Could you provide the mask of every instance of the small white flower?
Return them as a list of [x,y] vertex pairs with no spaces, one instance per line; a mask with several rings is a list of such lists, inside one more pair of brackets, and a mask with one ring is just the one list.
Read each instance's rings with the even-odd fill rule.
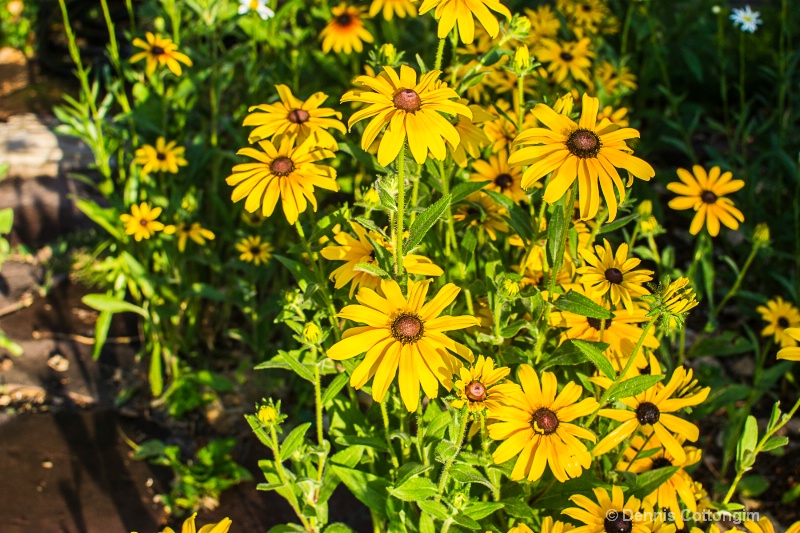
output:
[[267,0],[239,0],[240,4],[238,11],[239,15],[243,15],[250,11],[255,10],[262,19],[266,20],[273,17],[275,15],[274,11],[267,6]]
[[744,9],[733,8],[733,13],[730,17],[734,24],[734,26],[739,26],[742,31],[753,33],[757,30],[757,26],[763,22],[760,19],[760,13],[757,11],[752,11],[749,5],[746,5]]

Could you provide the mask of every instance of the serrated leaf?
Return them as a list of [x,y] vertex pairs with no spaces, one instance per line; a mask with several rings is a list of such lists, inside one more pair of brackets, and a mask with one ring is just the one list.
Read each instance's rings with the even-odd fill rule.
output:
[[582,340],[575,339],[571,341],[575,347],[585,359],[591,362],[607,377],[613,381],[616,377],[616,372],[608,359],[594,343]]
[[426,234],[441,218],[451,203],[452,196],[448,194],[444,196],[417,216],[409,230],[409,236],[403,248],[405,251],[409,251],[419,245]]
[[474,193],[482,189],[489,184],[493,182],[489,181],[470,181],[468,182],[461,183],[452,188],[451,194],[451,204],[457,203]]
[[415,501],[423,501],[433,496],[437,493],[437,487],[428,479],[424,477],[414,477],[407,480],[389,492],[392,496],[404,501],[410,502]]
[[331,467],[336,475],[355,497],[382,518],[386,519],[386,502],[388,494],[387,489],[391,486],[387,481],[372,474],[358,470],[344,467],[332,463]]
[[659,382],[664,379],[664,375],[642,375],[627,379],[621,382],[614,383],[608,390],[607,394],[609,399],[621,399],[634,396],[644,391],[649,389]]
[[565,294],[560,296],[555,300],[554,305],[558,310],[570,312],[586,317],[600,319],[613,319],[615,316],[611,311],[599,305],[589,298],[577,292],[570,290]]
[[298,426],[291,431],[283,441],[280,447],[280,454],[283,459],[287,459],[299,448],[303,441],[305,434],[311,426],[311,423],[305,423]]

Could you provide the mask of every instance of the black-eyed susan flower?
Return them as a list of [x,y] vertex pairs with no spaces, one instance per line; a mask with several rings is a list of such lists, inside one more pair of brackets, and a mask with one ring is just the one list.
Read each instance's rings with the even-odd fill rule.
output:
[[520,146],[528,145],[512,153],[509,159],[509,165],[530,165],[523,174],[522,186],[527,189],[547,174],[553,172],[545,189],[544,200],[551,204],[559,200],[577,179],[581,218],[593,218],[599,210],[601,190],[608,208],[610,221],[616,217],[617,209],[616,189],[622,202],[627,192],[616,167],[626,169],[631,175],[644,180],[650,180],[655,174],[654,169],[647,163],[631,154],[624,140],[639,137],[639,132],[631,128],[620,128],[605,120],[598,123],[596,119],[600,100],[584,94],[580,122],[576,123],[567,117],[557,113],[545,104],[537,104],[531,113],[547,127],[526,129],[516,137],[514,144]]
[[186,244],[189,239],[202,246],[205,245],[208,240],[212,240],[215,238],[215,234],[209,230],[202,227],[200,223],[195,222],[191,224],[185,223],[178,224],[175,230],[178,241],[178,248],[180,252],[185,251]]
[[249,236],[244,238],[235,245],[236,250],[240,252],[239,260],[257,265],[263,264],[267,264],[272,257],[273,246],[268,242],[264,241],[257,235],[255,236]]
[[778,296],[773,299],[766,302],[766,305],[758,306],[755,310],[760,313],[767,325],[760,334],[764,337],[774,336],[774,341],[783,348],[796,346],[798,342],[791,336],[786,333],[787,328],[795,328],[800,327],[800,312],[792,303],[785,301],[782,297]]
[[594,433],[570,422],[594,412],[598,405],[594,398],[579,400],[583,393],[583,387],[572,382],[567,382],[559,394],[555,374],[544,371],[541,381],[531,366],[522,364],[518,376],[521,392],[509,392],[510,402],[489,412],[493,422],[488,428],[491,439],[503,441],[493,453],[494,462],[498,465],[517,457],[510,478],[517,481],[526,478],[530,481],[539,480],[548,464],[555,478],[562,482],[580,476],[583,469],[588,469],[593,459],[580,439],[595,441]]
[[395,15],[400,18],[404,18],[407,16],[413,17],[417,15],[417,9],[411,0],[372,0],[369,11],[369,17],[376,17],[378,13],[382,13],[384,19],[388,21],[392,19]]
[[315,212],[317,208],[314,187],[335,191],[340,190],[336,180],[336,171],[331,167],[315,163],[334,156],[333,151],[320,147],[316,147],[314,138],[310,137],[297,147],[291,137],[281,137],[274,140],[278,145],[269,140],[258,141],[259,151],[251,147],[241,148],[237,153],[255,159],[256,163],[246,163],[234,166],[232,175],[225,179],[228,185],[235,186],[231,197],[234,203],[246,198],[245,209],[250,213],[261,207],[263,216],[267,217],[271,216],[280,197],[284,214],[291,225],[297,221],[299,213],[305,212],[309,202]]
[[584,524],[572,530],[571,533],[650,533],[651,529],[647,525],[645,515],[642,511],[642,502],[633,496],[625,500],[622,488],[618,486],[613,486],[610,495],[606,489],[595,487],[593,490],[597,503],[582,495],[574,495],[569,499],[578,506],[565,509],[562,513]]
[[[794,346],[786,347],[779,350],[777,354],[777,358],[795,361],[800,361],[800,347]],[[800,343],[800,328],[795,327],[793,328],[786,328],[784,331],[784,335],[793,339],[796,344]]]
[[688,278],[680,277],[659,290],[656,300],[647,298],[654,302],[651,306],[652,311],[657,305],[661,305],[661,312],[672,315],[682,315],[697,306],[696,295],[690,286]]
[[555,12],[550,5],[545,4],[538,6],[535,10],[527,7],[523,10],[530,22],[530,28],[528,36],[528,40],[530,44],[538,43],[541,39],[555,37],[561,29],[561,22]]
[[[638,475],[644,473],[667,467],[676,466],[680,467],[675,473],[650,494],[644,497],[643,501],[649,504],[656,509],[665,509],[672,513],[677,527],[681,529],[685,526],[679,500],[692,512],[697,512],[696,500],[693,488],[694,483],[690,475],[686,472],[685,468],[695,464],[700,460],[702,453],[700,449],[690,446],[683,447],[685,454],[685,460],[681,461],[676,460],[670,453],[662,447],[656,436],[652,434],[646,438],[638,435],[631,440],[631,444],[625,451],[622,458],[617,465],[617,470],[633,472]],[[678,436],[677,441],[682,445],[684,441],[683,437]]]
[[476,172],[470,175],[470,181],[491,181],[484,189],[495,191],[505,195],[513,200],[517,203],[527,200],[527,195],[520,185],[522,177],[522,173],[520,169],[516,167],[510,167],[508,164],[508,154],[506,150],[502,150],[497,153],[489,157],[489,161],[478,160],[473,163],[473,167]]
[[506,209],[499,205],[486,194],[479,191],[468,196],[463,203],[459,204],[453,216],[454,220],[459,222],[466,221],[468,226],[476,226],[485,230],[492,240],[496,240],[497,232],[507,233],[509,229],[504,217],[507,213]]
[[615,109],[610,106],[606,106],[598,112],[598,120],[608,119],[611,123],[623,128],[629,126],[629,122],[627,116],[628,111],[626,107]]
[[168,144],[164,137],[158,137],[154,146],[146,144],[139,148],[135,152],[135,163],[142,166],[142,171],[145,175],[151,172],[163,172],[178,173],[180,167],[188,165],[188,161],[184,158],[185,147],[181,146],[176,146],[177,142],[171,140]]
[[354,84],[365,87],[348,91],[342,98],[342,102],[351,101],[366,103],[367,107],[354,113],[349,120],[348,127],[364,119],[373,117],[365,129],[360,146],[366,151],[382,130],[387,126],[379,146],[377,155],[379,164],[385,167],[395,159],[407,137],[411,153],[417,163],[424,164],[429,152],[438,160],[445,160],[447,153],[445,141],[454,147],[459,145],[460,141],[457,130],[442,114],[461,115],[472,119],[472,113],[467,106],[457,101],[459,96],[444,83],[436,84],[440,71],[433,70],[421,76],[418,84],[416,71],[404,64],[400,69],[400,76],[392,67],[384,67],[384,71],[376,76],[358,76]]
[[[229,518],[225,518],[219,522],[212,524],[208,524],[196,530],[195,520],[197,513],[193,513],[189,518],[184,521],[181,532],[184,533],[193,533],[197,531],[201,533],[228,533],[231,526],[232,522]],[[167,526],[161,533],[175,533],[173,529]]]
[[[375,254],[374,243],[384,248],[390,255],[394,253],[394,243],[388,241],[381,235],[374,231],[368,231],[356,222],[350,221],[350,226],[356,235],[356,239],[345,231],[338,231],[334,237],[335,244],[324,247],[320,253],[325,259],[346,262],[331,273],[330,278],[334,280],[336,289],[344,287],[347,283],[351,283],[350,294],[351,299],[358,287],[377,289],[380,284],[380,278],[370,273],[354,269],[358,264],[363,263],[378,266]],[[439,276],[443,274],[443,270],[426,257],[416,254],[404,254],[403,262],[404,270],[410,274],[430,276]]]
[[177,51],[178,47],[171,39],[158,36],[150,32],[146,32],[146,42],[140,38],[135,38],[133,42],[134,46],[144,49],[144,51],[133,55],[130,59],[131,64],[146,58],[146,74],[150,77],[158,66],[166,66],[175,76],[180,76],[182,72],[180,62],[190,67],[194,64],[187,55]]
[[304,101],[295,97],[287,86],[279,84],[275,86],[281,101],[271,104],[263,104],[250,107],[243,123],[244,126],[258,126],[249,134],[248,141],[253,143],[259,140],[268,139],[276,135],[284,135],[296,138],[296,143],[301,145],[310,135],[316,135],[318,139],[317,146],[337,150],[337,143],[328,130],[334,129],[346,134],[346,130],[341,120],[341,114],[333,109],[320,107],[327,99],[327,95],[322,92],[317,92]]
[[719,233],[721,223],[731,229],[738,229],[739,223],[744,221],[744,217],[731,200],[724,196],[740,190],[744,185],[744,180],[732,180],[732,172],[721,173],[720,167],[713,166],[707,174],[704,168],[696,164],[692,168],[694,175],[681,168],[676,171],[681,181],[667,184],[667,189],[679,195],[668,203],[672,209],[680,210],[693,209],[696,213],[689,228],[690,234],[697,235],[705,225],[710,235],[715,238]]
[[509,367],[495,367],[493,359],[480,355],[472,367],[468,368],[461,366],[459,370],[453,391],[458,398],[451,402],[455,408],[460,409],[466,404],[470,412],[475,413],[482,412],[488,409],[492,411],[500,408],[508,399],[508,393],[519,388],[516,384],[503,382],[504,378],[511,372]]
[[478,20],[491,38],[495,38],[499,32],[499,25],[497,20],[490,10],[500,13],[510,20],[512,15],[509,10],[497,0],[425,0],[421,6],[418,13],[423,14],[435,8],[434,16],[438,22],[438,36],[441,40],[446,37],[458,22],[459,39],[464,43],[468,44],[473,42],[475,34],[475,27],[473,16]]
[[467,154],[473,159],[477,159],[481,157],[481,149],[489,145],[490,141],[486,134],[478,124],[489,120],[493,120],[496,118],[485,111],[479,106],[474,104],[468,106],[472,114],[472,119],[462,115],[457,115],[457,121],[454,126],[458,134],[460,141],[458,145],[454,147],[448,143],[447,147],[457,165],[462,168],[466,168],[468,161]]
[[607,453],[625,439],[630,438],[640,427],[646,432],[653,432],[664,447],[676,461],[683,463],[686,459],[685,451],[675,435],[682,437],[693,442],[699,438],[699,431],[697,426],[672,414],[680,409],[700,404],[707,398],[710,388],[706,387],[696,394],[684,398],[674,397],[676,391],[684,381],[687,371],[682,367],[677,367],[667,384],[660,383],[633,397],[626,398],[619,400],[628,409],[615,409],[603,408],[598,411],[599,416],[622,422],[622,424],[607,434],[595,447],[592,453],[597,456]]
[[574,80],[590,84],[589,71],[594,53],[589,49],[590,39],[585,38],[575,42],[561,42],[551,39],[542,39],[535,50],[534,54],[539,61],[547,64],[546,69],[552,76],[555,84],[562,84],[570,75]]
[[565,13],[571,24],[577,33],[588,32],[595,33],[597,29],[611,13],[610,9],[604,0],[559,0],[556,4],[559,10]]
[[374,39],[364,26],[362,19],[364,8],[350,5],[342,1],[338,6],[332,8],[332,18],[320,34],[323,52],[327,53],[332,50],[337,53],[343,52],[348,55],[354,51],[359,52],[363,51],[363,42],[372,43]]
[[618,91],[623,92],[629,92],[637,89],[636,75],[630,72],[630,69],[626,66],[617,66],[607,61],[605,61],[596,67],[595,76],[608,94],[614,94]]
[[652,279],[653,271],[635,268],[640,264],[641,260],[633,257],[628,258],[628,244],[622,243],[614,253],[608,240],[604,239],[604,246],[595,246],[595,254],[588,248],[578,252],[587,264],[576,271],[581,275],[579,282],[587,288],[587,292],[593,292],[596,296],[602,296],[609,292],[611,301],[615,306],[621,301],[627,310],[632,311],[633,307],[632,296],[637,298],[650,292],[642,285]]
[[134,204],[131,207],[131,214],[121,214],[120,219],[124,222],[126,235],[133,235],[137,243],[143,239],[148,239],[157,232],[165,229],[165,225],[156,220],[162,212],[162,208],[158,207],[152,208],[145,201],[138,205]]
[[508,530],[508,533],[535,533],[527,525],[520,523]]
[[440,383],[449,390],[453,387],[452,377],[457,367],[457,361],[452,352],[472,362],[474,358],[470,349],[446,336],[446,332],[472,327],[479,323],[473,316],[439,316],[455,299],[461,289],[451,283],[445,284],[430,302],[425,303],[431,279],[418,282],[409,281],[407,295],[403,295],[397,281],[380,280],[383,297],[371,289],[361,288],[356,296],[360,304],[346,306],[338,313],[337,317],[367,324],[345,330],[340,341],[327,350],[328,357],[335,360],[349,359],[366,352],[366,356],[351,374],[350,385],[359,390],[373,377],[372,396],[376,402],[382,402],[388,389],[399,369],[399,385],[402,401],[409,412],[414,412],[418,406],[420,386],[428,398],[437,398]]

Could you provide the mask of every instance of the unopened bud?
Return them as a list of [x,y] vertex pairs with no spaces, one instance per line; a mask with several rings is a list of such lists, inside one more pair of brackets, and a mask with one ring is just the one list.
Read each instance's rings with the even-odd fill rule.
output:
[[574,102],[574,98],[572,93],[566,93],[556,101],[553,109],[558,113],[567,116],[571,113],[573,108]]
[[526,72],[530,68],[531,62],[529,51],[527,46],[523,45],[516,49],[514,60],[515,71],[516,71],[518,75]]
[[769,244],[771,238],[769,226],[765,223],[760,223],[755,226],[753,237],[753,241],[756,246],[764,246]]
[[306,342],[310,344],[318,344],[322,337],[322,332],[320,328],[314,322],[306,323],[303,329],[303,337]]

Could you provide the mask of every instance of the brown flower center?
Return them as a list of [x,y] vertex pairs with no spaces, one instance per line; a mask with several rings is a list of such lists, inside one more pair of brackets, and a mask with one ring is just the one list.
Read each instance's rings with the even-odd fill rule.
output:
[[623,274],[619,269],[611,267],[605,271],[605,277],[608,282],[615,284],[620,284],[623,280]]
[[353,19],[351,15],[347,13],[344,13],[336,17],[336,24],[340,26],[348,26],[352,23]]
[[531,424],[535,431],[544,435],[549,435],[555,432],[559,425],[559,421],[556,414],[548,408],[543,407],[540,408],[533,414]]
[[785,329],[785,328],[789,327],[790,324],[787,318],[783,317],[780,317],[777,321],[778,326]]
[[565,51],[560,53],[560,57],[563,61],[568,62],[570,62],[574,60],[574,56],[570,53]]
[[252,246],[250,249],[250,253],[254,256],[259,256],[261,252],[261,250],[260,246]]
[[300,109],[293,109],[288,116],[288,120],[293,123],[297,124],[301,124],[309,120],[310,115],[306,110]]
[[424,330],[424,326],[422,321],[416,314],[404,313],[395,318],[390,327],[393,337],[403,344],[415,343],[423,336]]
[[149,223],[149,220],[145,219],[140,219],[139,224],[143,227],[147,228]]
[[466,390],[466,394],[469,400],[473,402],[480,402],[486,399],[486,388],[481,382],[477,381],[472,381],[467,385]]
[[165,50],[163,47],[159,46],[151,46],[150,51],[151,55],[155,56],[159,56],[165,54]]
[[161,152],[157,152],[156,158],[160,161],[165,161],[166,159],[167,158],[165,153]]
[[602,329],[608,329],[612,323],[612,319],[599,319],[591,317],[587,319],[589,326],[599,331]]
[[284,156],[280,156],[273,160],[270,166],[270,169],[273,174],[280,176],[285,176],[291,173],[294,169],[294,165],[293,161],[289,158]]
[[643,425],[651,425],[657,423],[660,418],[660,411],[657,406],[650,402],[643,402],[636,408],[636,419]]
[[711,191],[704,191],[701,195],[701,199],[704,203],[709,204],[714,204],[717,200],[717,195]]
[[421,105],[421,99],[417,92],[411,89],[402,89],[394,96],[393,101],[396,108],[408,112],[414,112],[420,109]]
[[566,145],[569,151],[574,155],[582,159],[591,158],[596,158],[601,149],[601,142],[599,137],[595,132],[583,128],[579,128],[571,133],[566,141]]
[[493,182],[499,187],[501,191],[504,191],[512,186],[513,182],[513,179],[511,175],[504,173],[497,175]]
[[672,462],[665,457],[659,457],[652,460],[651,467],[652,470],[672,466]]
[[592,11],[592,7],[588,4],[583,4],[582,6],[582,10],[587,13]]
[[631,533],[632,527],[632,522],[629,517],[625,516],[624,511],[616,511],[610,508],[606,513],[603,525],[606,533]]

